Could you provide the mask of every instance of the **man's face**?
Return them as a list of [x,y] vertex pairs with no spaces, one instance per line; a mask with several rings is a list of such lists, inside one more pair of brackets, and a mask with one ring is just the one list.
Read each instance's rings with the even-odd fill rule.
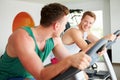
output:
[[81,27],[83,31],[89,31],[93,24],[95,20],[94,19],[94,18],[88,15],[86,15],[81,21]]
[[57,36],[61,36],[59,35],[64,31],[65,27],[66,24],[68,20],[67,16],[64,16],[59,22],[59,28],[57,32]]

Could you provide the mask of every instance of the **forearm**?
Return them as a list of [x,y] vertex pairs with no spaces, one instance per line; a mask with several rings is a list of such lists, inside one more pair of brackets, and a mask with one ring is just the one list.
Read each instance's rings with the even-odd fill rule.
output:
[[64,71],[70,67],[71,65],[69,58],[70,57],[66,58],[58,63],[56,64],[45,67],[41,72],[41,76],[40,74],[42,80],[50,80],[56,76]]

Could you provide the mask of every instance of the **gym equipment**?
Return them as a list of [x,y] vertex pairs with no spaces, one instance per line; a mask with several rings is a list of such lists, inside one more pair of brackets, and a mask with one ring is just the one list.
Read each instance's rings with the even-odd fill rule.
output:
[[85,71],[89,77],[89,80],[101,79],[104,80],[109,77],[110,77],[110,75],[109,71],[100,70],[100,71],[95,70],[91,69],[85,69]]
[[[113,41],[109,41],[105,39],[100,39],[96,44],[87,51],[87,53],[92,59],[91,63],[89,64],[92,65],[97,61],[98,61],[99,54],[98,56],[97,52],[100,52],[105,46],[106,48],[110,47],[114,42],[115,44],[116,39]],[[81,70],[76,69],[78,68],[70,67],[68,70],[63,73],[58,75],[54,78],[51,80],[66,80],[71,77],[77,73],[81,71]],[[120,30],[117,30],[117,31],[113,33],[117,36],[119,36],[120,34]]]

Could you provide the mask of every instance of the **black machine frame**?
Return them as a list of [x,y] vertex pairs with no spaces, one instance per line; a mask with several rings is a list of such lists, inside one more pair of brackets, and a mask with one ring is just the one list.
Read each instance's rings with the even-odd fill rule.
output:
[[[98,61],[98,59],[99,55],[97,53],[102,50],[103,50],[104,47],[108,48],[109,47],[114,43],[115,43],[116,39],[113,41],[109,41],[105,39],[100,39],[96,44],[87,51],[87,53],[92,59],[91,63],[89,64],[92,65],[96,62]],[[61,74],[52,79],[53,80],[66,80],[73,76],[77,73],[81,71],[81,70],[76,69],[78,68],[70,67],[68,70]],[[108,69],[110,73],[111,79],[113,80],[117,80],[117,78],[111,63],[107,53],[106,52],[103,56]],[[117,36],[119,36],[120,34],[120,30],[117,30],[117,31],[113,33]]]

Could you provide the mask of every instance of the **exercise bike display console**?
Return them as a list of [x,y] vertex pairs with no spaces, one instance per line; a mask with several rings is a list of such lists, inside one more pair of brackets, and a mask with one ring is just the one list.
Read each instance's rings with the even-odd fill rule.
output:
[[[92,59],[91,63],[89,64],[92,65],[97,61],[98,61],[98,59],[99,55],[97,53],[103,50],[104,47],[108,48],[109,47],[114,43],[115,43],[116,39],[113,41],[109,41],[105,39],[101,39],[87,51],[87,53]],[[66,80],[73,76],[77,73],[81,71],[81,70],[76,69],[78,68],[71,67],[68,69],[63,73],[58,75],[54,78],[51,80]],[[117,30],[117,31],[113,33],[117,36],[119,36],[120,34],[120,30]]]

